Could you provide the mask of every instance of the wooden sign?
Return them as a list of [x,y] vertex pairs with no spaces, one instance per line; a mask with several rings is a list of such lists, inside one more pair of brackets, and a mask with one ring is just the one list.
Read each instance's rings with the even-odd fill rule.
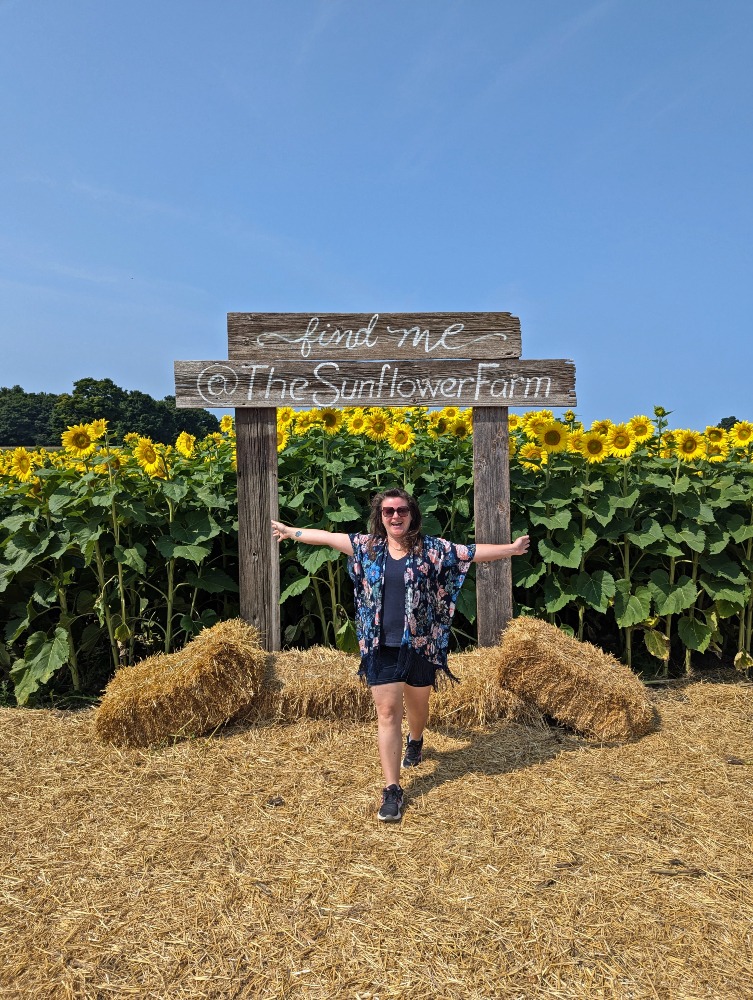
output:
[[[300,408],[360,406],[473,406],[473,456],[476,540],[493,543],[510,543],[508,407],[572,407],[576,406],[574,362],[567,360],[521,360],[520,320],[508,313],[315,314],[229,313],[228,318],[228,361],[175,361],[176,403],[179,407],[236,407],[241,616],[261,630],[268,651],[280,649],[279,554],[268,523],[278,515],[276,431],[276,406]],[[513,613],[511,561],[507,559],[477,566],[477,621],[479,646],[494,645]]]
[[482,406],[573,407],[575,403],[575,367],[569,360],[522,360],[511,358],[497,361],[487,360],[321,361],[265,360],[245,361],[179,361],[175,363],[176,403],[177,407],[271,407],[418,406]]
[[339,360],[470,358],[479,359],[518,358],[521,353],[520,320],[508,313],[319,314],[264,314],[230,313],[228,317],[228,356],[235,360],[263,359],[268,362],[283,359],[330,359],[335,357]]

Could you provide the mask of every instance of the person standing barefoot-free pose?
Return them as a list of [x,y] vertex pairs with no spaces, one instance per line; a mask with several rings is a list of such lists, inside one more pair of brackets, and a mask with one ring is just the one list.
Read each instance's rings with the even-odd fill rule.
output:
[[510,544],[459,544],[421,533],[422,516],[416,501],[407,491],[395,488],[381,492],[372,498],[368,533],[338,533],[320,529],[294,528],[272,520],[273,536],[279,541],[289,539],[312,545],[327,545],[348,556],[348,571],[354,585],[356,629],[361,657],[359,673],[371,690],[378,718],[378,750],[385,785],[377,818],[390,823],[402,819],[403,791],[399,783],[402,745],[402,719],[404,711],[409,728],[401,766],[410,768],[421,763],[424,730],[428,720],[430,695],[442,673],[455,681],[447,665],[450,628],[458,595],[471,564],[498,560],[524,554],[529,549],[529,535],[523,535]]

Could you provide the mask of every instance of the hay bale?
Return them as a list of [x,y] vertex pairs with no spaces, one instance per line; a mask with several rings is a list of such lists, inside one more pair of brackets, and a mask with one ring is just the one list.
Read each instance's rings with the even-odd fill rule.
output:
[[[302,718],[363,722],[375,720],[376,716],[371,694],[357,676],[359,657],[331,648],[313,647],[306,650],[295,649],[269,655],[261,695],[237,716],[238,720],[257,721],[268,719],[283,722],[295,722]],[[542,716],[536,707],[507,689],[500,688],[495,671],[490,665],[487,649],[451,655],[448,666],[462,681],[456,685],[444,684],[431,700],[429,725],[435,728],[444,725],[463,727],[483,726],[502,720],[532,725],[542,724]]]
[[258,630],[239,619],[219,623],[199,633],[184,649],[168,655],[154,655],[134,665],[119,669],[108,685],[94,719],[94,731],[101,740],[121,745],[144,746],[156,744],[170,738],[200,735],[212,731],[229,720],[258,696],[262,686],[266,654],[260,647]]
[[588,737],[607,742],[622,742],[644,735],[654,727],[655,713],[644,686],[632,671],[617,660],[591,644],[579,641],[547,622],[531,617],[519,617],[509,624],[497,649],[488,651],[496,660],[498,682],[524,699],[532,702],[546,715]]

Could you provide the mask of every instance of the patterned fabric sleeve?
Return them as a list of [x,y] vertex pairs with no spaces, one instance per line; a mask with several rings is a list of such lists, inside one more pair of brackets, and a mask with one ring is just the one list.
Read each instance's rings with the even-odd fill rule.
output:
[[463,583],[474,558],[476,549],[475,544],[466,545],[453,543],[441,538],[427,538],[427,554],[435,569],[438,589],[437,596],[441,603],[455,605]]

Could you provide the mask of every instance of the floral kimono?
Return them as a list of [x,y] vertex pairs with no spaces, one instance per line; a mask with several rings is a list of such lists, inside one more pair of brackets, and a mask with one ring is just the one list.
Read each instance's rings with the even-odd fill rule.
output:
[[[447,667],[447,656],[451,622],[460,590],[475,555],[476,545],[458,545],[437,537],[421,536],[420,551],[411,553],[406,560],[405,578],[405,621],[398,663],[405,676],[416,659],[441,671],[453,681],[457,681]],[[359,674],[363,679],[371,680],[375,674],[382,616],[382,602],[387,546],[387,541],[365,533],[349,534],[354,553],[348,560],[348,571],[354,583],[356,629],[361,655]]]

